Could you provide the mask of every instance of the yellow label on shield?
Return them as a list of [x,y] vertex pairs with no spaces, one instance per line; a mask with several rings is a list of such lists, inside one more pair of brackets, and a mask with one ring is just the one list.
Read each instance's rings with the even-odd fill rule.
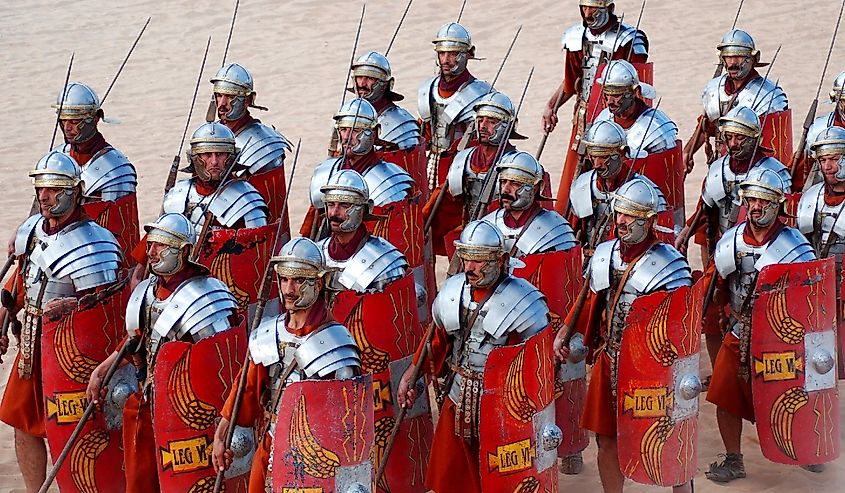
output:
[[803,370],[803,358],[794,351],[779,352],[763,353],[763,359],[754,358],[754,366],[755,376],[762,376],[765,382],[776,381],[794,380],[798,378],[798,374]]
[[205,435],[195,438],[168,442],[168,447],[160,449],[160,455],[162,467],[164,469],[172,468],[174,472],[178,473],[194,471],[200,469],[210,467],[211,443]]
[[55,417],[59,424],[67,424],[79,422],[88,404],[86,394],[83,390],[82,392],[59,393],[55,393],[53,399],[47,398],[47,409],[48,419]]
[[520,441],[509,444],[498,446],[495,454],[488,452],[488,467],[491,472],[498,470],[501,473],[508,473],[520,471],[528,469],[533,466],[533,459],[536,454],[535,450],[531,446],[531,439],[525,439]]
[[668,410],[672,405],[673,394],[667,387],[658,387],[656,388],[646,388],[634,389],[633,395],[626,393],[624,397],[623,412],[631,411],[634,418],[656,418],[668,415]]

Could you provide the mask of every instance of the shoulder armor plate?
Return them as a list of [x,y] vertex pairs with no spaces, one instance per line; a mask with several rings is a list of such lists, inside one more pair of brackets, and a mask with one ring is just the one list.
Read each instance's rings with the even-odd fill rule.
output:
[[804,149],[804,153],[809,155],[811,145],[814,144],[821,132],[834,124],[833,112],[815,118],[815,119],[808,130]]
[[410,192],[414,185],[414,180],[404,169],[393,163],[381,160],[375,165],[370,167],[364,171],[363,177],[369,189],[369,196],[375,206],[382,206],[402,200],[409,196]]
[[601,242],[596,248],[593,255],[590,259],[589,265],[590,279],[590,288],[594,293],[598,293],[610,287],[610,273],[614,251],[618,249],[619,239],[615,239]]
[[179,339],[187,334],[195,335],[205,332],[210,326],[216,333],[229,328],[228,317],[237,310],[237,302],[228,288],[222,281],[210,276],[196,276],[185,281],[168,297],[168,302],[156,321],[153,330],[163,339]]
[[563,34],[561,38],[561,42],[563,49],[573,52],[577,52],[582,50],[585,30],[585,26],[580,22],[569,27]]
[[422,121],[430,121],[432,117],[432,108],[431,93],[437,82],[439,75],[425,80],[421,85],[418,91],[418,112]]
[[213,200],[208,207],[219,223],[228,228],[232,227],[243,218],[246,228],[253,228],[267,225],[267,205],[260,193],[248,182],[241,180],[234,180],[227,185]]
[[361,364],[360,357],[360,352],[353,338],[346,327],[336,322],[334,322],[306,336],[304,340],[295,353],[296,363],[308,378],[318,377],[325,378],[337,370],[348,367],[360,368]]
[[189,195],[192,185],[192,179],[183,179],[177,181],[164,197],[163,202],[163,212],[172,213],[185,214]]
[[755,269],[758,271],[769,265],[781,263],[790,263],[815,260],[816,258],[815,253],[812,247],[805,237],[796,229],[789,227],[785,227],[771,243],[767,247],[765,251],[755,263]]
[[379,115],[378,122],[380,126],[379,133],[379,139],[395,144],[401,149],[408,149],[417,146],[422,139],[418,121],[406,110],[398,106],[391,106]]
[[19,256],[25,254],[35,228],[40,225],[40,224],[44,217],[40,214],[34,214],[25,220],[17,229],[15,237],[15,245],[14,252],[15,256]]
[[97,155],[82,168],[82,179],[85,185],[85,196],[100,196],[103,200],[114,201],[124,196],[135,192],[137,184],[137,174],[134,167],[125,155],[113,147],[109,147],[105,152]]
[[360,293],[381,291],[385,285],[404,276],[408,267],[408,263],[404,255],[390,243],[380,237],[370,236],[366,243],[346,262],[343,270],[338,277],[338,282],[346,288]]
[[52,278],[70,277],[77,292],[111,283],[117,281],[117,271],[123,259],[120,247],[112,233],[90,220],[75,223],[66,228],[43,250],[38,249],[30,255],[30,259]]
[[736,247],[737,235],[741,235],[745,225],[744,221],[726,231],[718,241],[715,250],[714,256],[716,269],[722,278],[726,278],[732,273],[737,270],[736,259]]
[[725,177],[724,174],[725,168],[729,166],[728,163],[729,156],[725,155],[713,162],[709,167],[704,182],[704,186],[702,192],[702,199],[707,206],[713,207],[727,196],[724,184]]
[[448,170],[447,179],[448,192],[454,197],[460,197],[464,192],[463,187],[465,171],[469,168],[470,157],[475,150],[475,146],[458,152],[453,159]]
[[450,333],[460,329],[460,315],[462,304],[462,298],[464,294],[465,276],[461,275],[454,275],[447,278],[437,293],[432,305],[432,319],[438,326],[442,328],[448,333]]
[[571,206],[572,210],[577,217],[581,219],[591,216],[594,212],[593,203],[593,187],[597,175],[595,170],[590,170],[583,173],[576,178],[571,188],[570,197]]
[[[807,234],[811,233],[815,230],[816,214],[819,209],[820,204],[823,200],[824,187],[824,183],[817,183],[804,191],[799,201],[797,209],[797,226],[801,233]],[[841,222],[837,216],[836,223]],[[844,214],[839,214],[840,217]]]
[[[675,147],[678,131],[676,124],[663,112],[658,109],[646,109],[630,128],[626,130],[626,138],[628,146],[635,151],[640,150],[644,151],[650,154],[661,152]],[[646,129],[648,129],[648,133],[646,136]]]
[[683,285],[692,286],[691,268],[682,254],[673,247],[664,243],[659,243],[651,247],[647,254],[640,258],[633,268],[627,282],[639,293],[645,294],[666,288],[670,284],[676,287]]
[[240,150],[237,163],[247,169],[249,174],[254,175],[275,168],[283,166],[286,152],[291,149],[289,141],[282,135],[271,127],[259,122],[255,122],[241,130],[236,136],[236,145]]
[[750,108],[761,117],[768,113],[776,113],[788,109],[788,100],[786,95],[782,88],[766,78],[762,77],[758,77],[747,84],[736,98],[736,105]]
[[257,364],[268,366],[277,363],[281,360],[281,356],[279,348],[279,341],[277,334],[280,329],[284,330],[286,315],[282,314],[277,316],[269,317],[264,318],[258,326],[249,335],[249,350],[251,359]]
[[466,84],[454,95],[444,110],[445,123],[450,124],[466,122],[474,118],[475,113],[472,107],[476,101],[490,92],[491,86],[486,82],[479,79],[475,79]]
[[523,255],[568,250],[578,244],[576,237],[569,223],[559,214],[553,211],[541,210],[525,228],[516,245],[517,250]]
[[500,282],[495,291],[484,306],[486,313],[483,319],[482,329],[496,340],[510,332],[525,333],[535,333],[540,331],[548,325],[549,321],[548,314],[549,314],[544,295],[528,281],[512,276],[508,276]]

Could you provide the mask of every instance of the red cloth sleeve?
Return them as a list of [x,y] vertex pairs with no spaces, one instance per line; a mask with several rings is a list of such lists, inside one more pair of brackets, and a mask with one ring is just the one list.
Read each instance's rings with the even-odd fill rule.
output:
[[[246,427],[252,427],[263,414],[262,392],[265,387],[269,385],[269,373],[264,365],[260,365],[250,362],[248,366],[248,371],[246,383],[239,411],[235,425]],[[238,386],[234,385],[231,389],[220,415],[231,421],[231,417]],[[236,382],[240,380],[242,374],[239,372],[235,380]]]

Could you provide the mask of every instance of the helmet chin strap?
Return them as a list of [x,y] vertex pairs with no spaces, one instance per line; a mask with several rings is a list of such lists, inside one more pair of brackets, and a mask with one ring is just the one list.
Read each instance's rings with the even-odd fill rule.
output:
[[602,8],[598,9],[595,15],[593,23],[587,26],[591,29],[600,29],[604,27],[608,23],[609,19],[609,13],[608,8]]

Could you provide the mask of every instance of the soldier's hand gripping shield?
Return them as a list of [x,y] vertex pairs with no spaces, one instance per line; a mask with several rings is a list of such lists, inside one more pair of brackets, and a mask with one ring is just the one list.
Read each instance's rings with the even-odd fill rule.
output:
[[774,462],[786,464],[822,464],[836,459],[840,452],[840,422],[836,372],[837,308],[835,263],[833,257],[809,262],[769,265],[760,272],[755,291],[757,297],[752,308],[750,356],[753,402],[758,434],[763,455]]

